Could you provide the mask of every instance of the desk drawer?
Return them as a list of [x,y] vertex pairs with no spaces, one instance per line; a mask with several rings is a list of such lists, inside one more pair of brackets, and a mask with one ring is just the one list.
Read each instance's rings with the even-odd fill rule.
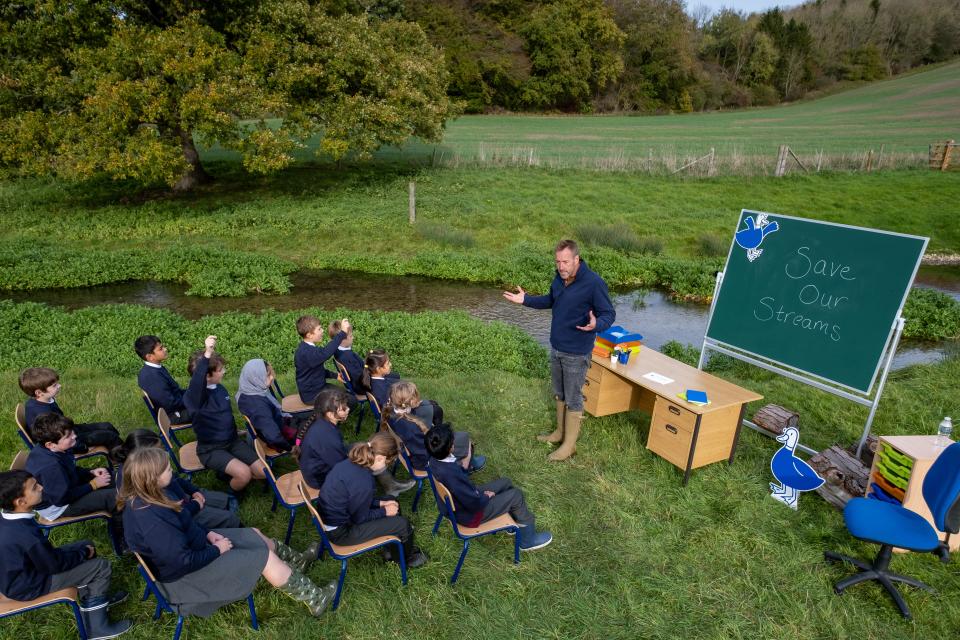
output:
[[658,395],[655,400],[654,409],[652,416],[653,421],[669,422],[670,424],[692,433],[696,423],[697,415],[677,404],[663,397]]
[[591,366],[587,369],[586,376],[586,380],[591,380],[597,383],[601,383],[605,368],[602,366],[598,365],[591,362]]
[[682,469],[686,468],[693,437],[692,430],[688,430],[678,425],[673,421],[654,418],[651,422],[648,438],[647,448]]

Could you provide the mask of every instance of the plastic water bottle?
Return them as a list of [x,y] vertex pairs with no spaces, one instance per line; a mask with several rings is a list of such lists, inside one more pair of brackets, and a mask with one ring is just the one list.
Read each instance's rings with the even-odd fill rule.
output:
[[937,446],[942,448],[948,446],[951,442],[950,438],[952,433],[952,421],[950,417],[945,417],[939,425],[938,429]]

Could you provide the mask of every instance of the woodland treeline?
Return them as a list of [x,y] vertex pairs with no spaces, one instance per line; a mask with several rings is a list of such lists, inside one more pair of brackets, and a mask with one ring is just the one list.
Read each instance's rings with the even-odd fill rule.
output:
[[712,15],[678,0],[350,0],[344,4],[370,13],[413,20],[423,28],[432,43],[443,49],[450,81],[448,95],[462,101],[468,113],[496,110],[590,112],[635,111],[648,113],[697,111],[771,104],[797,99],[840,81],[874,80],[960,55],[960,0],[816,0],[786,12],[776,9],[750,16],[730,8]]

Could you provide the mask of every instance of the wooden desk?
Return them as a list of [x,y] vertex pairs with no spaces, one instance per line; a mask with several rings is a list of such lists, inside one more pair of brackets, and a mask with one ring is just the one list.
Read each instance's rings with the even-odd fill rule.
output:
[[[732,463],[735,452],[746,405],[762,396],[673,359],[655,350],[644,347],[637,353],[632,354],[628,364],[611,364],[610,359],[594,355],[583,390],[585,410],[596,417],[631,410],[642,410],[652,415],[647,448],[684,470],[684,486],[688,482],[692,469],[725,459]],[[706,390],[710,403],[707,407],[690,404],[677,397],[688,389]],[[666,385],[642,377],[653,372],[674,380]]]
[[[888,446],[912,461],[911,472],[902,502],[902,506],[920,515],[935,527],[932,515],[922,494],[922,485],[926,475],[933,463],[946,447],[936,447],[937,436],[914,435],[910,436],[880,436],[878,447]],[[880,472],[877,467],[879,455],[875,455],[869,478],[872,483]],[[949,547],[952,552],[960,549],[960,535],[951,536]],[[946,534],[938,531],[941,541],[945,539]],[[895,548],[895,552],[905,552],[905,549]],[[870,491],[869,481],[865,494],[865,497]]]

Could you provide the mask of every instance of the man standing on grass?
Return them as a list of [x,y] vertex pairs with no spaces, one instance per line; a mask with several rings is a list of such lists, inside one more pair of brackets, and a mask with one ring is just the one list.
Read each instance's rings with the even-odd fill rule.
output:
[[556,273],[548,293],[542,296],[529,296],[519,285],[515,293],[506,291],[502,294],[509,301],[529,307],[540,309],[552,308],[550,343],[551,347],[550,357],[552,384],[556,400],[557,427],[551,434],[538,435],[538,441],[563,444],[547,457],[552,461],[564,460],[574,453],[583,414],[583,399],[582,390],[589,367],[596,334],[609,328],[615,320],[615,313],[605,281],[581,260],[577,243],[568,239],[558,243],[555,250]]

